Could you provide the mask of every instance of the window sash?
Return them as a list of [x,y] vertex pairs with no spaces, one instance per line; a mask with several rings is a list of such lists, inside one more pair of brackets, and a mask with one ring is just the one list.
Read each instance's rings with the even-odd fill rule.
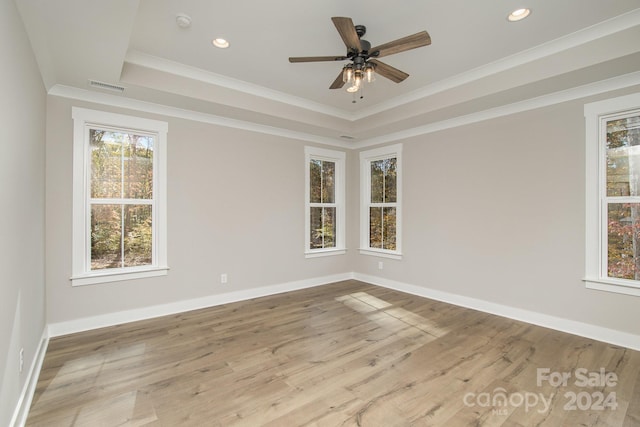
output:
[[[621,113],[600,116],[598,133],[599,173],[599,188],[598,188],[600,200],[599,225],[600,230],[599,249],[600,258],[599,273],[599,279],[607,281],[613,281],[623,283],[627,286],[640,289],[640,278],[635,279],[620,277],[609,273],[615,266],[610,265],[611,247],[610,236],[610,228],[612,224],[610,217],[610,206],[616,204],[640,204],[640,195],[636,196],[631,195],[625,196],[608,196],[608,176],[609,170],[606,163],[609,161],[607,125],[610,122],[627,118],[640,116],[640,110],[634,110]],[[631,226],[633,232],[633,223]],[[626,239],[625,235],[622,239]]]
[[[398,144],[368,151],[360,153],[361,161],[361,239],[360,250],[361,254],[375,255],[399,259],[401,255],[401,203],[402,163],[401,158],[402,144]],[[375,161],[395,159],[396,174],[394,191],[395,201],[391,202],[378,201],[372,202],[373,197],[372,180],[372,166]],[[390,227],[395,230],[392,240],[395,244],[395,249],[390,249],[383,247],[386,241],[385,230],[389,228],[384,225],[384,210],[390,208],[395,209],[395,223]],[[371,245],[371,209],[381,209],[380,234],[381,247],[375,247]],[[386,175],[382,174],[382,201],[386,198],[385,194],[387,190]]]
[[[313,225],[312,216],[313,208],[321,209],[320,218],[322,233],[320,237],[321,245],[318,247],[314,247],[315,240],[312,236],[314,229],[310,227],[309,234],[309,242],[308,251],[320,251],[335,248],[337,244],[336,239],[337,230],[336,223],[336,215],[338,207],[337,203],[335,203],[336,189],[335,190],[337,162],[333,160],[326,159],[315,156],[311,156],[308,163],[309,171],[310,174],[314,162],[320,162],[319,180],[318,183],[320,188],[318,189],[320,202],[312,202],[314,190],[312,187],[313,180],[311,178],[309,183],[308,214],[310,217],[311,225]],[[325,197],[325,171],[324,166],[328,163],[333,164],[333,187],[331,192],[327,195],[327,199],[335,201],[333,202],[326,202],[322,201]],[[334,238],[325,244],[325,240],[327,236],[325,232],[325,209],[334,209],[333,225],[332,229]]]
[[[630,237],[628,234],[625,225],[620,223],[624,221],[630,221],[631,232],[637,226],[640,219],[640,214],[635,222],[628,218],[624,218],[620,221],[613,221],[610,214],[610,207],[613,205],[623,205],[622,210],[626,209],[624,205],[636,204],[636,210],[640,210],[640,197],[631,202],[627,201],[614,200],[603,203],[602,217],[606,219],[602,224],[602,240],[604,243],[602,248],[603,252],[601,269],[603,277],[618,280],[628,280],[640,287],[640,272],[635,267],[638,262],[637,257],[627,257],[624,252],[625,248],[625,242],[628,246],[630,240],[631,246],[640,245],[640,241],[633,237],[633,231]],[[619,252],[617,266],[611,264],[611,243],[610,238],[612,225],[619,229],[618,237],[623,241],[618,242],[617,248]],[[634,274],[637,278],[621,277],[623,270],[636,270]],[[620,270],[620,275],[610,274],[611,270]],[[630,210],[634,208],[629,207]]]
[[[306,257],[341,254],[345,253],[345,203],[344,199],[345,173],[345,153],[343,152],[310,147],[305,147],[305,244],[304,251]],[[327,200],[334,200],[331,202],[324,202],[314,201],[311,188],[312,181],[311,172],[313,161],[333,163],[333,193],[328,195]],[[333,224],[334,235],[330,246],[325,246],[325,234],[321,235],[322,247],[314,247],[312,235],[312,212],[314,208],[326,209],[334,209]],[[321,170],[321,178],[319,182],[321,186],[320,193],[322,201],[324,193],[322,189],[324,182],[324,175]],[[322,216],[321,221],[326,217]]]
[[[84,143],[87,156],[86,177],[87,181],[86,208],[86,240],[85,267],[88,273],[98,272],[106,274],[124,272],[133,269],[158,268],[157,239],[156,209],[155,196],[158,184],[158,165],[156,159],[152,157],[152,193],[151,198],[128,198],[120,197],[104,198],[91,197],[92,191],[92,173],[93,163],[90,131],[100,131],[150,137],[156,142],[159,138],[158,133],[130,128],[87,123]],[[151,263],[139,266],[124,266],[101,269],[93,269],[92,236],[92,218],[94,205],[121,205],[124,211],[124,206],[143,205],[151,206]],[[124,194],[125,175],[124,170],[124,154],[120,158],[121,166],[121,194]],[[125,231],[124,217],[121,217],[120,234],[120,239],[123,243],[125,239]],[[125,263],[125,244],[121,244],[120,264]],[[158,148],[154,146],[154,153]]]
[[[72,282],[74,286],[165,275],[168,269],[166,255],[166,141],[167,123],[148,119],[73,107],[74,131],[74,152],[73,237]],[[91,197],[92,175],[92,149],[90,135],[91,130],[133,134],[153,138],[151,198]],[[96,206],[106,205],[135,206],[149,206],[151,211],[151,264],[113,267],[100,269],[92,269],[91,237],[92,229],[92,210]],[[121,238],[125,230],[121,224],[120,228]]]
[[[158,139],[158,134],[139,130],[120,127],[101,126],[94,124],[86,124],[86,135],[85,135],[88,153],[89,195],[90,198],[108,198],[108,196],[100,197],[92,195],[94,191],[94,178],[98,178],[97,182],[98,186],[97,190],[100,190],[100,176],[94,176],[94,148],[91,136],[92,131],[101,132],[111,134],[132,136],[141,138],[151,139],[151,147],[152,153],[157,152],[156,142]],[[120,197],[114,196],[109,198],[125,198],[126,193],[132,189],[126,185],[132,183],[126,179],[129,172],[128,167],[132,162],[144,162],[145,158],[142,152],[139,154],[138,158],[125,156],[125,149],[129,149],[130,156],[133,151],[137,152],[138,148],[137,144],[132,144],[131,139],[116,142],[107,140],[101,141],[106,148],[119,145],[119,149],[115,153],[119,153],[117,157],[108,155],[102,158],[108,160],[110,158],[117,161],[119,168],[118,172],[120,173],[119,188]],[[138,199],[152,199],[157,181],[155,178],[157,170],[156,162],[153,156],[149,159],[152,166],[151,197],[135,197]],[[125,146],[125,142],[128,142],[128,146]],[[137,143],[137,138],[133,139]],[[103,187],[102,191],[106,191]],[[141,168],[145,166],[140,165]],[[141,150],[145,149],[140,147]]]

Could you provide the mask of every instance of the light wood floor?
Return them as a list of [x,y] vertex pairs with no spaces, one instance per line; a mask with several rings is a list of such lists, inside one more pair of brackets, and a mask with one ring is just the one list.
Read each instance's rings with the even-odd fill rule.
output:
[[[626,426],[640,426],[640,352],[349,280],[330,285],[51,339],[27,423],[31,426],[380,426]],[[582,374],[598,376],[602,367],[604,374],[615,374],[618,381],[581,387]],[[566,387],[544,381],[538,386],[538,368],[554,377],[563,373],[570,375]]]

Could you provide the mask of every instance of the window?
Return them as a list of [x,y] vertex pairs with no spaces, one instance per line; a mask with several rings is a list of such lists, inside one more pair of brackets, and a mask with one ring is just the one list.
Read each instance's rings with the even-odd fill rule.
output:
[[628,96],[589,104],[585,106],[587,144],[586,151],[587,189],[586,200],[587,204],[586,265],[585,285],[589,288],[640,296],[640,94]]
[[82,285],[163,275],[167,273],[166,256],[166,143],[167,123],[158,121],[73,107],[74,122],[73,175],[73,259],[72,285]]
[[346,250],[345,245],[345,153],[337,151],[321,149],[312,147],[305,147],[306,182],[305,203],[306,207],[305,256],[309,257],[344,254]]
[[402,145],[398,144],[360,153],[361,167],[361,241],[360,252],[364,254],[382,256],[400,259],[401,254],[401,159]]

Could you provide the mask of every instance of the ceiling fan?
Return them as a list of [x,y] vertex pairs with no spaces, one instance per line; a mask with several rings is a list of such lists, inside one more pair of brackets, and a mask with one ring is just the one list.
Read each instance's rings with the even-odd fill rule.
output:
[[426,30],[397,40],[373,47],[367,40],[362,39],[366,32],[366,27],[362,25],[354,25],[351,18],[345,17],[333,17],[331,18],[347,49],[346,55],[342,56],[289,57],[289,62],[293,63],[308,62],[339,61],[351,60],[349,64],[345,65],[339,75],[331,85],[329,89],[338,89],[348,84],[347,91],[356,93],[361,87],[363,82],[371,82],[376,73],[397,83],[404,81],[410,75],[376,59],[386,56],[431,44],[431,39]]

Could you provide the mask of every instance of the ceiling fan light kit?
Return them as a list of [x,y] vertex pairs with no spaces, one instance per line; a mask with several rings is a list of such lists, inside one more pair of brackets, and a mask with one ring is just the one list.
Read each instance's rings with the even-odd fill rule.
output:
[[346,56],[289,57],[289,63],[308,62],[337,61],[351,60],[351,62],[343,67],[340,73],[331,85],[329,89],[338,89],[347,86],[346,91],[355,95],[363,86],[363,82],[370,83],[374,81],[376,73],[397,83],[404,81],[410,75],[376,59],[378,58],[431,44],[431,39],[428,33],[424,31],[391,42],[376,46],[372,48],[370,43],[362,38],[366,33],[366,27],[362,25],[354,25],[350,17],[333,17],[332,20],[347,49]]
[[347,92],[352,93],[359,92],[363,82],[370,83],[375,80],[375,66],[373,63],[364,61],[362,58],[355,58],[353,63],[344,66],[342,72],[342,82],[347,85]]

